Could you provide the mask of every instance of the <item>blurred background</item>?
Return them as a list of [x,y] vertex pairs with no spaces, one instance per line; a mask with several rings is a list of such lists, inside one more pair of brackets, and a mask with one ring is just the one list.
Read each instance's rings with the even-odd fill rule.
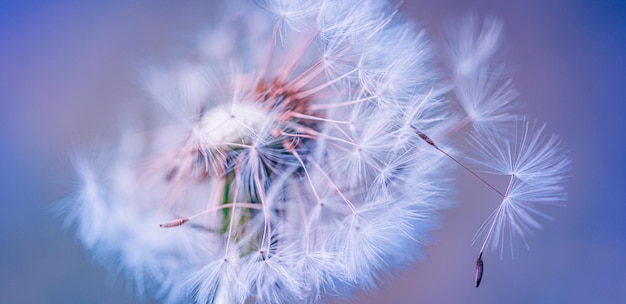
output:
[[[435,40],[453,19],[468,12],[497,17],[504,21],[505,31],[501,59],[511,71],[526,115],[548,124],[548,130],[561,136],[573,159],[572,177],[568,183],[569,200],[566,207],[556,207],[547,211],[556,219],[528,239],[531,251],[520,250],[515,259],[492,253],[485,257],[485,274],[481,288],[473,288],[474,264],[479,246],[471,246],[472,236],[495,205],[488,205],[489,198],[478,183],[459,173],[462,182],[456,196],[473,198],[443,212],[441,224],[426,250],[426,258],[410,267],[381,276],[380,290],[357,294],[351,299],[326,299],[337,303],[626,303],[626,36],[626,1],[523,1],[469,0],[407,1],[400,6],[400,14],[421,24]],[[95,4],[82,1],[0,1],[0,303],[143,303],[127,292],[122,278],[110,276],[103,268],[94,263],[54,213],[52,206],[72,191],[67,151],[91,135],[101,135],[113,129],[118,113],[115,107],[140,95],[138,67],[166,59],[183,41],[189,41],[214,12],[210,1],[188,1],[181,3],[162,1],[111,1]]]

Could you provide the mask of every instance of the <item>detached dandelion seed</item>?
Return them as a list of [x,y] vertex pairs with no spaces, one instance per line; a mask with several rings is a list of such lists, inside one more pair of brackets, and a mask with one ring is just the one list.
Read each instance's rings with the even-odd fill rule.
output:
[[483,273],[484,267],[484,263],[482,259],[482,251],[481,251],[476,261],[475,280],[475,286],[476,288],[479,287],[482,280]]
[[[453,77],[444,77],[426,35],[382,0],[355,1],[261,0],[225,2],[210,29],[199,36],[197,45],[171,65],[148,68],[143,75],[151,104],[137,104],[137,117],[148,115],[149,120],[120,125],[120,138],[96,155],[81,154],[75,162],[81,185],[67,207],[67,222],[76,226],[78,238],[102,262],[125,274],[139,293],[170,303],[318,302],[325,294],[342,294],[356,288],[374,288],[379,273],[413,262],[437,221],[437,211],[450,205],[450,182],[455,162],[502,196],[502,202],[483,229],[484,241],[476,263],[475,286],[481,283],[485,245],[498,245],[507,232],[521,236],[530,228],[539,228],[533,203],[556,203],[564,199],[563,185],[569,162],[555,137],[544,137],[544,127],[536,127],[514,114],[512,86],[491,63],[500,33],[500,24],[490,19],[481,28],[468,18],[477,33],[451,38],[448,48]],[[459,140],[469,136],[474,144],[465,154],[475,153],[477,159],[468,162],[512,178],[508,189],[500,192],[459,156]],[[512,123],[517,126],[516,133],[500,126]]]

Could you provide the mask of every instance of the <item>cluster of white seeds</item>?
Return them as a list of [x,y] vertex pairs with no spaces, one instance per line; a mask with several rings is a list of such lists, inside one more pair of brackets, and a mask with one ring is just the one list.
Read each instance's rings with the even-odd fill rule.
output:
[[[536,204],[563,201],[563,175],[569,164],[555,137],[543,138],[543,127],[511,113],[514,94],[509,82],[501,80],[501,71],[490,64],[501,29],[496,21],[466,20],[447,48],[452,72],[438,71],[437,59],[423,32],[397,17],[384,0],[346,1],[267,0],[255,3],[237,2],[223,7],[223,14],[199,40],[195,49],[172,66],[155,68],[145,73],[147,92],[156,105],[146,110],[152,117],[140,133],[129,126],[118,141],[97,156],[81,155],[74,161],[82,184],[68,208],[68,220],[77,226],[78,236],[97,258],[127,274],[140,292],[165,301],[177,302],[192,299],[199,303],[286,302],[318,301],[323,294],[374,286],[377,273],[414,260],[437,220],[437,210],[450,205],[451,175],[458,165],[481,177],[458,159],[459,139],[470,135],[473,145],[464,154],[475,155],[478,164],[511,180],[507,190],[492,188],[504,198],[484,228],[484,242],[496,245],[507,236],[522,236],[530,228],[538,228]],[[479,260],[481,273],[483,246]]]

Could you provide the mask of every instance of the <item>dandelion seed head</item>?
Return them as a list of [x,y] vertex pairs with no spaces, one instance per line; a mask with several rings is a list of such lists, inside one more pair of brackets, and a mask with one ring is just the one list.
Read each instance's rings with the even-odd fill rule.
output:
[[104,162],[76,161],[75,168],[82,182],[72,206],[68,208],[68,221],[77,226],[79,239],[104,262],[127,274],[139,292],[170,302],[237,303],[316,302],[326,293],[335,294],[359,288],[374,288],[380,273],[414,261],[437,224],[437,211],[451,205],[450,193],[452,167],[456,148],[450,137],[466,126],[446,96],[451,87],[474,128],[475,150],[487,160],[477,162],[496,172],[516,176],[495,216],[494,238],[501,238],[505,227],[517,235],[540,226],[528,201],[549,203],[561,200],[563,171],[570,161],[558,155],[558,140],[538,138],[543,134],[527,125],[513,143],[481,125],[509,122],[513,93],[488,64],[496,47],[500,30],[497,22],[490,21],[451,50],[452,63],[457,68],[450,84],[436,67],[434,50],[423,31],[402,19],[385,1],[265,1],[230,3],[198,40],[197,46],[169,66],[154,66],[142,72],[150,105],[140,109],[152,118],[139,131],[122,128],[122,139],[108,151]]

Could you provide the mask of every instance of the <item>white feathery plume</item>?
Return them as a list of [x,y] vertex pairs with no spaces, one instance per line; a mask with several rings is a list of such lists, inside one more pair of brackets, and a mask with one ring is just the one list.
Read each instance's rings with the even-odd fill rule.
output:
[[450,134],[470,123],[477,128],[495,128],[500,127],[502,123],[511,122],[519,118],[511,112],[517,109],[517,104],[511,102],[517,97],[517,91],[512,87],[512,79],[502,79],[504,75],[504,66],[493,67],[491,62],[500,44],[502,28],[501,22],[493,18],[487,18],[481,24],[474,15],[469,15],[462,20],[460,26],[456,26],[450,32],[446,49],[452,65],[452,77],[454,85],[454,93],[464,112],[464,117],[455,129],[450,130]]
[[490,242],[493,248],[503,248],[502,243],[508,238],[511,249],[511,254],[514,254],[513,246],[516,239],[525,243],[524,236],[541,227],[537,218],[550,218],[538,208],[542,205],[554,205],[566,200],[566,194],[564,189],[565,175],[570,166],[570,161],[557,136],[545,136],[545,125],[539,125],[526,121],[517,124],[513,134],[498,134],[481,131],[471,135],[473,150],[478,156],[474,161],[486,169],[486,173],[509,176],[509,184],[503,194],[502,201],[480,230],[476,236],[483,235],[485,239],[481,253]]

